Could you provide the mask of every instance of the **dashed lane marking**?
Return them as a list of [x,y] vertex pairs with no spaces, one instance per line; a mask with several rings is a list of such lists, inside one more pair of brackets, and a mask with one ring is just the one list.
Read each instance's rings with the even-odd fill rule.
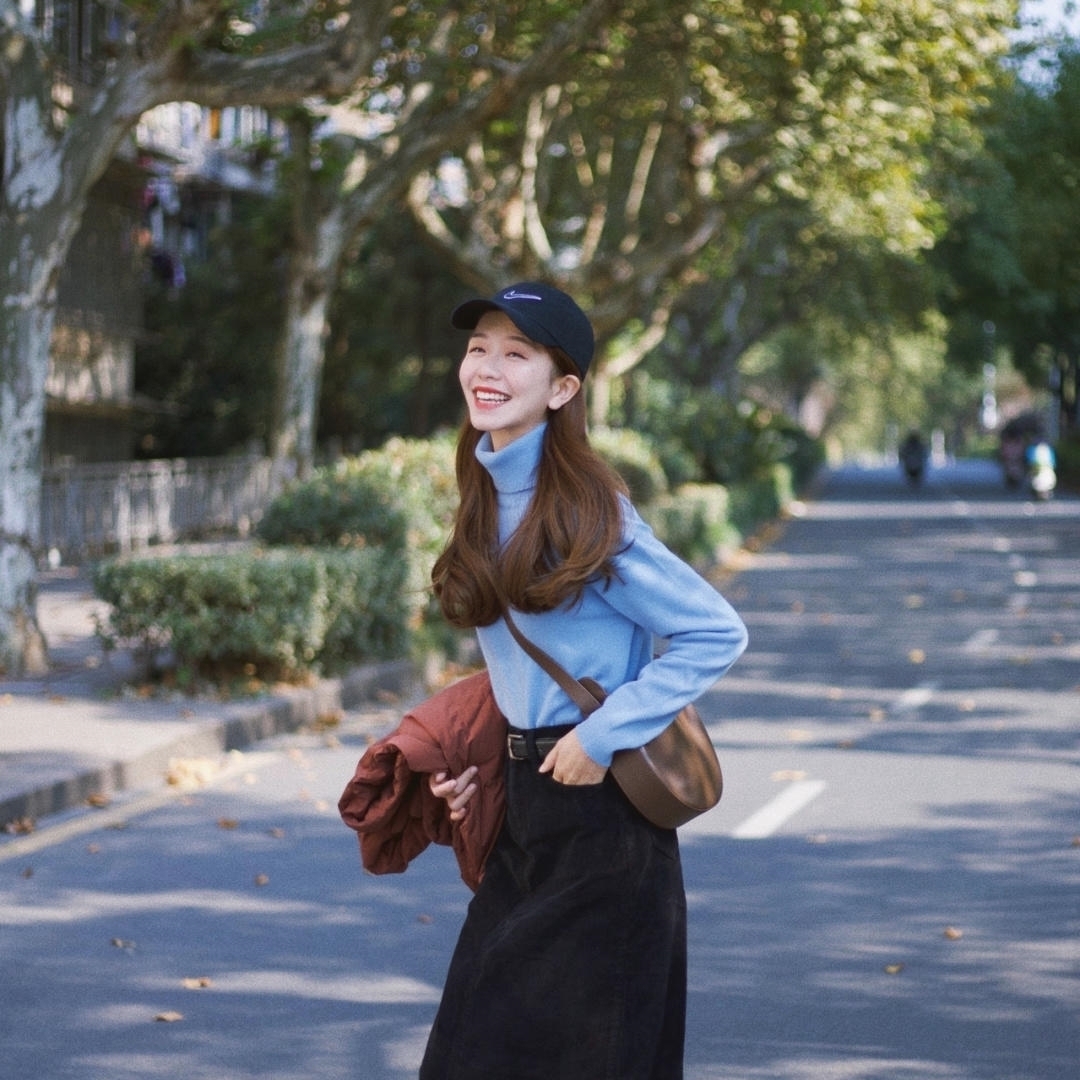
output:
[[819,780],[801,780],[792,783],[768,803],[740,824],[732,831],[731,836],[737,839],[758,839],[765,838],[773,834],[825,790],[826,782]]

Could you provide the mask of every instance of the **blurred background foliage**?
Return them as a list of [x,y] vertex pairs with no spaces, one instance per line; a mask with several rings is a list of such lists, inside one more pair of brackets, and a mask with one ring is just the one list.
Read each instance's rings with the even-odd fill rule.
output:
[[[1049,408],[1049,387],[1060,387],[1064,429],[1075,425],[1080,315],[1080,55],[1070,38],[1001,47],[1016,5],[984,2],[930,32],[935,13],[894,0],[871,8],[789,1],[775,4],[680,4],[677,22],[665,6],[636,5],[634,19],[608,28],[609,51],[584,55],[576,77],[483,126],[459,157],[446,157],[421,186],[437,220],[404,198],[389,205],[351,243],[330,307],[317,426],[321,461],[379,446],[392,436],[423,437],[455,427],[461,416],[455,370],[460,342],[446,320],[455,302],[489,284],[566,264],[596,318],[612,378],[596,430],[626,427],[649,436],[670,483],[726,483],[760,474],[777,461],[814,460],[816,439],[835,457],[887,450],[906,429],[939,430],[954,453],[986,450],[991,437],[981,412],[989,364],[1002,409]],[[146,336],[137,356],[138,390],[168,406],[143,431],[143,456],[228,453],[269,437],[271,356],[281,332],[282,298],[291,251],[288,193],[242,204],[181,290],[150,280]],[[522,155],[530,122],[548,126],[532,145],[543,157],[532,178],[552,251],[541,260],[521,218]],[[714,209],[722,220],[702,247],[652,278],[635,254],[702,223]],[[405,38],[384,78],[405,83],[422,73],[461,85],[461,65],[416,52]],[[657,138],[648,193],[629,225],[624,211],[650,130]],[[706,197],[676,141],[710,154]],[[650,340],[646,297],[671,296],[662,334]],[[571,265],[586,252],[592,211],[602,233],[587,268]],[[593,143],[607,147],[609,173],[599,175]],[[526,18],[514,34],[515,49],[528,47]],[[412,14],[424,26],[435,16],[420,4]],[[618,367],[645,340],[640,362]],[[1042,65],[1025,69],[1037,44]]]

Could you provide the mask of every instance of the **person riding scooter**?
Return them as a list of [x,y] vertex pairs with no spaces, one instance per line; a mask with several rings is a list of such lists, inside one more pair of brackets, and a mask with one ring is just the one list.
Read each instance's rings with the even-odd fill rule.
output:
[[909,483],[915,485],[920,484],[925,471],[927,456],[927,450],[920,434],[912,430],[905,438],[899,450],[899,457],[902,469]]

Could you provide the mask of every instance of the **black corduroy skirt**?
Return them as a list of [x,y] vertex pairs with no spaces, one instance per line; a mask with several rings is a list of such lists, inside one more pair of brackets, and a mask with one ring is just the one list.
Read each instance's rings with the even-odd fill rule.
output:
[[676,833],[652,826],[634,810],[610,777],[597,786],[567,787],[538,772],[538,760],[507,762],[507,818],[470,906],[452,959],[442,999],[420,1071],[420,1080],[682,1080],[686,995],[686,905]]

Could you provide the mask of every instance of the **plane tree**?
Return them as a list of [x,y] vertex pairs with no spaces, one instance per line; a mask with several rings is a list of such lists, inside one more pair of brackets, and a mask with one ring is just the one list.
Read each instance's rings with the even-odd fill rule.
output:
[[409,192],[412,212],[461,277],[487,290],[508,279],[540,275],[555,279],[589,306],[602,344],[591,403],[595,421],[606,418],[610,385],[666,339],[674,314],[711,311],[696,377],[706,384],[724,381],[749,346],[803,317],[814,303],[835,303],[854,314],[880,312],[898,298],[895,283],[910,277],[943,228],[942,193],[933,186],[945,160],[975,137],[971,119],[997,75],[1017,8],[1012,0],[958,6],[945,0],[819,3],[814,0],[682,0],[655,4],[605,28],[605,48],[582,58],[570,80],[549,80],[515,111],[479,129],[457,154],[415,178]]
[[1050,389],[1057,395],[1062,430],[1080,427],[1080,241],[1074,224],[1080,214],[1080,140],[1076,120],[1080,106],[1080,43],[1066,40],[1058,43],[1049,78],[1017,79],[999,89],[982,117],[986,151],[971,158],[957,175],[959,210],[934,258],[941,273],[940,300],[950,319],[949,349],[952,363],[974,371],[995,358],[997,349],[1007,349],[1015,366],[1033,388]]
[[82,71],[71,72],[51,49],[44,25],[33,17],[34,5],[18,0],[0,0],[0,587],[0,672],[40,671],[47,663],[45,644],[37,624],[34,583],[40,536],[41,455],[46,383],[60,269],[81,222],[88,195],[145,111],[169,101],[190,100],[213,106],[244,103],[283,108],[311,96],[339,97],[375,66],[396,7],[391,0],[316,0],[268,5],[272,20],[256,51],[236,50],[243,6],[231,0],[131,0],[125,7],[85,4],[83,13],[98,37]]

